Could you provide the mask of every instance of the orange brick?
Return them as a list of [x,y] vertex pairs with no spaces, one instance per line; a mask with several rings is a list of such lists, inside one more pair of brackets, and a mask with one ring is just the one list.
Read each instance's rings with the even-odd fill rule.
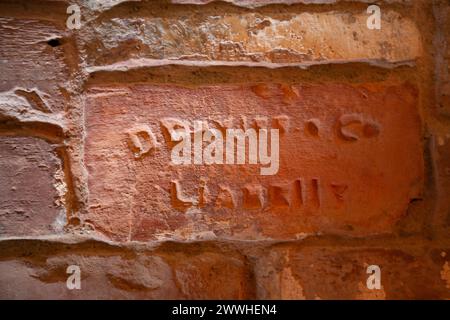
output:
[[[448,250],[432,250],[430,255],[424,254],[422,250],[403,249],[363,248],[304,247],[286,246],[282,248],[273,249],[263,255],[257,265],[255,273],[258,286],[258,298],[263,299],[359,299],[363,300],[384,299],[449,299],[450,272]],[[380,289],[368,287],[367,282],[374,283],[368,278],[374,274],[371,270],[367,271],[369,266],[378,266],[380,273]]]
[[[423,164],[420,119],[418,115],[416,90],[408,85],[351,85],[331,84],[293,86],[287,102],[285,86],[270,84],[255,86],[228,85],[187,88],[165,85],[135,85],[124,87],[96,87],[89,90],[86,109],[86,124],[87,132],[85,160],[89,173],[89,216],[98,230],[113,238],[123,240],[227,238],[240,239],[292,239],[317,232],[358,236],[389,233],[408,207],[410,200],[421,196],[423,184]],[[261,176],[261,164],[172,165],[170,156],[173,145],[166,130],[168,122],[204,120],[212,128],[257,128],[261,126],[280,128],[280,170],[274,175]]]

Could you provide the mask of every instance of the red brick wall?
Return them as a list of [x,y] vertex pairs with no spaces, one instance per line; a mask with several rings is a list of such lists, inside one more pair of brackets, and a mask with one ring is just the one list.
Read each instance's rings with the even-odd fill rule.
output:
[[[228,299],[450,299],[450,104],[449,51],[450,25],[448,1],[396,0],[375,1],[381,10],[381,29],[371,29],[367,26],[369,1],[244,0],[66,1],[32,1],[0,1],[0,298],[67,299],[91,298]],[[170,156],[174,146],[170,129],[186,125],[194,138],[212,128],[225,134],[229,128],[279,131],[279,166],[274,175],[261,175],[261,164],[175,164]],[[80,267],[81,289],[68,288],[68,266]],[[368,268],[374,265],[380,268],[381,288],[368,287]],[[81,25],[73,27],[76,17],[70,7],[79,9]]]

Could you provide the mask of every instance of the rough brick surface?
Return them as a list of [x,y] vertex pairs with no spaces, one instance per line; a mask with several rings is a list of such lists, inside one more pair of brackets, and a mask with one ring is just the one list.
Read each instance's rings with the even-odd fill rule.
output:
[[437,187],[436,192],[440,195],[437,205],[437,218],[436,223],[443,228],[443,231],[448,234],[448,227],[450,224],[450,202],[448,198],[441,195],[448,194],[450,191],[450,132],[449,134],[440,136],[437,137],[434,142],[434,152],[436,169]]
[[[448,0],[375,0],[381,11],[381,30],[367,27],[369,0],[151,0],[0,1],[0,298],[11,299],[139,299],[450,299],[450,76],[449,72],[450,6]],[[261,153],[251,165],[247,143],[243,163],[226,163],[226,149],[222,150],[224,164],[209,163],[191,155],[185,164],[176,164],[171,154],[181,146],[171,135],[182,127],[192,140],[190,150],[217,157],[221,149],[211,152],[211,140],[196,144],[196,138],[214,131],[226,141],[227,129],[255,130],[259,133],[279,134],[279,163],[261,163]],[[81,268],[81,290],[67,286],[67,267]],[[367,267],[380,267],[381,288],[369,288]],[[71,29],[68,20],[75,18],[68,5],[80,6],[80,29]],[[270,142],[270,154],[276,149],[276,142]],[[258,150],[265,146],[258,135]]]
[[448,117],[450,114],[450,71],[449,67],[450,51],[450,46],[449,42],[450,36],[450,21],[449,17],[450,11],[448,4],[442,1],[437,1],[434,7],[434,11],[436,18],[440,25],[439,28],[434,36],[434,41],[439,44],[436,54],[435,71],[435,75],[438,80],[436,84],[436,90],[437,108],[439,113]]
[[[254,291],[252,275],[244,258],[236,252],[207,248],[203,250],[187,246],[182,250],[170,248],[155,251],[143,250],[136,252],[125,249],[120,250],[99,244],[66,245],[64,252],[58,245],[52,244],[28,242],[26,247],[20,245],[10,244],[8,249],[3,250],[0,259],[0,298],[53,299],[249,299],[254,297]],[[68,275],[66,271],[69,265],[76,265],[80,267],[82,282],[81,290],[67,290],[66,283]],[[32,254],[18,260],[8,255],[12,252],[20,255],[27,252]]]
[[66,64],[64,53],[62,46],[51,46],[48,42],[53,39],[61,39],[64,35],[64,30],[53,23],[32,19],[22,19],[10,17],[0,17],[0,65],[0,91],[13,91],[18,95],[25,98],[35,105],[38,110],[48,113],[61,111],[66,108],[66,100],[67,82],[69,78],[69,69]]
[[173,14],[163,17],[153,17],[147,15],[143,8],[142,17],[103,19],[99,22],[94,21],[86,31],[84,48],[88,50],[88,62],[92,65],[106,65],[129,59],[171,59],[165,63],[172,63],[176,60],[187,61],[202,61],[206,63],[247,63],[261,65],[276,63],[281,64],[320,63],[335,61],[347,62],[359,60],[377,62],[410,62],[421,56],[422,52],[418,29],[412,21],[393,11],[383,13],[383,30],[369,30],[366,25],[367,14],[360,12],[322,12],[318,13],[304,12],[292,13],[288,12],[267,14],[255,13],[229,13],[225,15],[218,8],[209,13],[197,8],[191,15]]
[[[449,265],[448,250],[433,250],[429,253],[413,250],[397,250],[373,248],[369,249],[352,248],[300,247],[286,247],[270,251],[259,261],[256,273],[259,297],[267,299],[432,299],[448,299],[450,295],[448,288],[449,280]],[[381,289],[369,290],[366,284],[368,277],[367,268],[372,265],[379,265],[381,272]]]
[[47,235],[61,232],[66,222],[65,209],[63,202],[65,190],[64,175],[61,165],[53,146],[40,139],[25,137],[15,137],[1,136],[0,141],[0,174],[1,178],[0,191],[0,237],[13,237]]
[[[289,5],[296,4],[329,4],[348,1],[360,2],[365,3],[373,3],[369,0],[171,0],[172,3],[181,4],[191,4],[202,5],[210,3],[218,2],[222,1],[231,3],[239,6],[248,7],[256,7],[274,4],[285,4]],[[392,3],[397,3],[410,4],[413,0],[383,0],[379,2]]]

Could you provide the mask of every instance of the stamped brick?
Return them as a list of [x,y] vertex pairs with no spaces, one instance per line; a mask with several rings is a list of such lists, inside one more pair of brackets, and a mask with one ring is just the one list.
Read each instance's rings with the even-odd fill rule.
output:
[[61,233],[65,224],[65,209],[63,201],[65,193],[65,182],[60,160],[56,154],[54,146],[41,139],[29,137],[12,137],[2,136],[0,142],[0,237],[42,236]]
[[[421,196],[423,184],[423,169],[421,123],[417,108],[417,90],[409,84],[371,84],[349,85],[345,84],[283,85],[266,83],[250,85],[213,85],[189,88],[167,85],[96,86],[89,89],[86,101],[86,138],[85,161],[89,175],[89,216],[98,231],[118,240],[180,239],[296,239],[306,234],[325,233],[361,236],[391,232],[395,224],[406,212],[410,201]],[[269,175],[262,175],[265,164],[250,164],[248,157],[243,164],[195,164],[192,158],[190,164],[176,164],[170,154],[179,143],[171,139],[168,129],[185,125],[194,137],[202,132],[194,128],[195,120],[202,121],[204,126],[225,132],[226,128],[279,130],[279,167]]]

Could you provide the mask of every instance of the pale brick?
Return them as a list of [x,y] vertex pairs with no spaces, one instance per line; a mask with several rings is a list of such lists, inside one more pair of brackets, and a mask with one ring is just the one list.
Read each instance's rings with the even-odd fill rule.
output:
[[[297,4],[332,4],[342,2],[352,2],[369,3],[371,4],[375,1],[371,0],[171,0],[172,3],[177,4],[193,4],[202,5],[217,2],[215,3],[224,2],[231,3],[238,6],[247,7],[251,8],[274,4],[288,5]],[[411,4],[413,0],[380,0],[379,2],[390,4],[392,3]]]
[[366,22],[368,15],[364,12],[343,12],[339,11],[317,12],[280,13],[275,10],[268,13],[244,12],[224,12],[219,9],[212,9],[206,13],[200,8],[193,8],[188,14],[176,15],[129,17],[113,17],[92,22],[82,33],[83,46],[86,50],[89,66],[108,65],[131,59],[141,59],[160,60],[167,64],[176,62],[203,61],[205,65],[212,64],[244,64],[267,66],[274,66],[286,64],[294,65],[316,63],[360,61],[380,64],[414,62],[422,53],[419,31],[413,21],[391,10],[383,11],[382,30],[369,30]]

